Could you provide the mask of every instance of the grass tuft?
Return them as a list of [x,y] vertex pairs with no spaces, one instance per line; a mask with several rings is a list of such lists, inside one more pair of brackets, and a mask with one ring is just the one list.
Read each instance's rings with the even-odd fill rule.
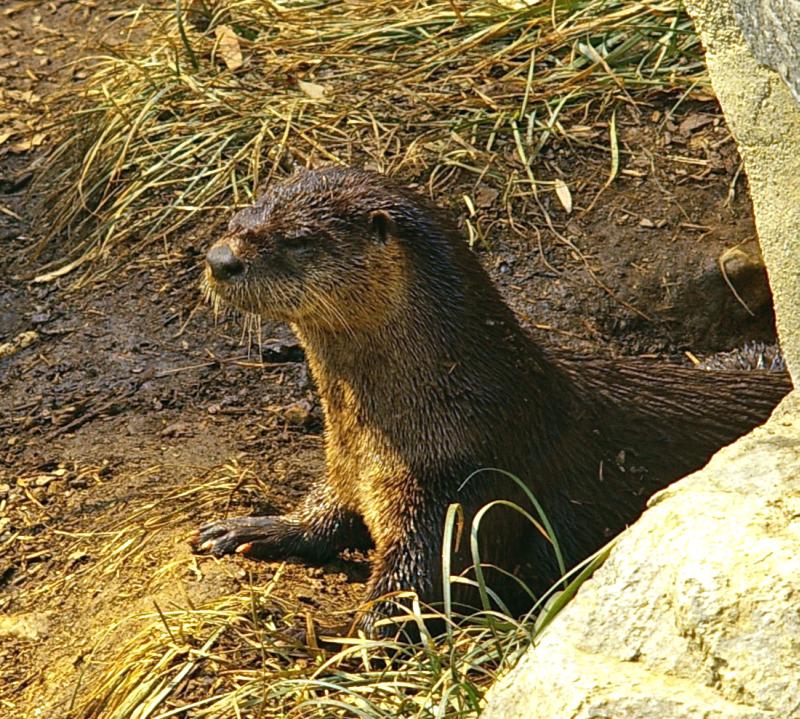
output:
[[[33,187],[42,197],[47,230],[34,249],[34,257],[57,239],[57,257],[36,278],[43,282],[76,271],[76,284],[111,271],[150,245],[167,243],[202,220],[204,232],[211,233],[231,207],[250,203],[258,189],[296,164],[357,163],[412,180],[439,196],[461,184],[455,195],[474,216],[477,190],[503,204],[502,223],[513,203],[518,218],[533,213],[536,192],[554,190],[554,175],[540,155],[549,142],[609,145],[609,138],[599,138],[590,125],[620,102],[634,109],[648,91],[688,91],[705,77],[692,25],[677,1],[563,0],[544,2],[361,0],[342,4],[311,0],[186,0],[175,4],[144,5],[130,14],[130,38],[97,56],[79,98],[72,87],[55,103],[51,119],[58,138]],[[471,242],[483,241],[485,232],[471,217],[468,226]]]
[[289,604],[275,597],[272,590],[280,585],[281,569],[265,587],[250,583],[237,593],[200,607],[157,611],[135,619],[146,626],[118,649],[116,656],[106,662],[101,675],[77,690],[69,716],[85,719],[115,718],[224,717],[415,718],[419,719],[479,717],[486,693],[497,678],[512,668],[537,636],[607,556],[608,547],[576,569],[566,589],[540,602],[537,621],[518,622],[489,610],[466,617],[448,617],[429,610],[414,619],[435,617],[448,622],[451,630],[441,636],[415,645],[355,638],[337,640],[342,648],[334,652],[315,651],[293,642],[287,629],[302,620]]
[[[183,582],[188,571],[195,579],[215,570],[211,559],[198,566],[195,560],[178,552],[171,566],[161,566],[144,588],[155,598],[149,611],[130,616],[107,628],[93,652],[82,662],[83,672],[74,688],[66,719],[136,719],[260,717],[436,719],[478,717],[486,693],[497,678],[515,665],[520,656],[607,556],[608,547],[574,569],[535,604],[529,615],[518,622],[491,607],[467,616],[458,613],[449,599],[450,585],[465,579],[450,575],[449,550],[442,557],[447,575],[444,610],[437,611],[414,602],[398,605],[403,613],[398,622],[412,622],[421,628],[422,641],[412,645],[388,640],[332,637],[310,624],[309,616],[296,601],[286,600],[287,564],[279,564],[271,576],[241,573],[237,590],[201,603],[158,594],[158,587]],[[76,537],[76,548],[92,547],[96,559],[69,580],[97,585],[110,576],[119,576],[124,587],[131,568],[149,560],[145,539],[154,532],[207,513],[225,497],[241,491],[252,495],[258,483],[247,469],[231,463],[208,470],[190,490],[173,489],[158,497],[141,496],[116,522],[89,536]],[[448,548],[458,529],[460,513],[453,504],[444,530]],[[429,636],[422,621],[432,619],[448,630],[437,637]],[[295,640],[297,627],[310,627],[308,644]],[[482,596],[493,595],[478,572],[474,572]],[[65,586],[50,585],[47,591],[57,595]],[[549,526],[542,514],[533,524]],[[339,625],[353,616],[346,610]],[[153,467],[150,473],[169,469]]]

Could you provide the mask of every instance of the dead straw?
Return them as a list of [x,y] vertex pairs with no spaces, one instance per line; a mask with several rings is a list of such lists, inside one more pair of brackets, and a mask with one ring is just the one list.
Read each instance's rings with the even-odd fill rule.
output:
[[344,4],[304,0],[283,3],[252,0],[198,0],[174,5],[146,5],[131,14],[131,40],[94,57],[91,73],[79,98],[71,88],[53,105],[52,120],[58,139],[34,186],[48,220],[33,253],[58,240],[57,259],[37,271],[40,282],[73,273],[77,285],[107,273],[155,244],[168,244],[194,227],[211,234],[227,208],[249,203],[262,185],[297,164],[352,163],[374,167],[424,186],[441,201],[472,194],[482,185],[497,191],[506,209],[492,225],[504,225],[509,214],[535,223],[537,186],[549,193],[553,176],[540,154],[550,141],[586,143],[586,122],[606,122],[611,107],[621,102],[635,107],[632,93],[691,88],[705,76],[690,22],[677,1],[633,2],[592,0],[540,2],[361,0]]
[[[132,14],[131,40],[97,55],[79,99],[72,89],[55,104],[51,120],[58,139],[33,187],[42,200],[48,230],[34,248],[38,253],[57,241],[57,259],[39,270],[39,282],[71,274],[76,287],[108,274],[137,254],[160,250],[186,232],[212,232],[230,207],[249,203],[262,185],[296,165],[340,162],[367,165],[414,182],[441,201],[461,197],[470,211],[471,239],[486,242],[486,227],[536,236],[535,223],[545,224],[554,175],[543,153],[551,142],[597,146],[591,123],[607,126],[620,103],[635,110],[649,93],[677,90],[687,93],[705,78],[691,24],[676,0],[633,2],[590,0],[535,2],[375,0],[329,3],[318,0],[197,0],[141,8]],[[286,626],[305,620],[272,592],[282,576],[278,571],[268,585],[246,585],[241,591],[200,607],[164,608],[136,620],[142,628],[109,658],[91,665],[91,681],[77,688],[70,714],[80,718],[262,717],[478,717],[486,689],[530,644],[532,627],[484,613],[464,620],[443,638],[411,648],[358,639],[329,656],[286,642]],[[119,572],[123,565],[141,561],[150,531],[184,520],[241,483],[243,469],[216,468],[186,493],[159,497],[93,538],[96,560],[68,576],[69,580]],[[618,172],[620,151],[613,128],[605,143],[612,153],[610,183]],[[479,190],[494,192],[500,207],[486,208],[474,200]]]

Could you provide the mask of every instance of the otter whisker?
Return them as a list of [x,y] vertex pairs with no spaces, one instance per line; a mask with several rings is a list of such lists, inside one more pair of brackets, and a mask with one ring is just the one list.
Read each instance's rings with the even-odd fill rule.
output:
[[244,315],[247,331],[248,338],[247,355],[249,360],[251,355],[251,351],[254,345],[258,348],[258,353],[260,361],[262,360],[261,320],[261,316],[252,311],[247,311]]
[[262,324],[262,319],[261,315],[255,315],[255,316],[257,335],[256,334],[257,342],[258,352],[259,358],[259,362],[263,364],[263,347]]
[[[322,312],[319,314],[326,322],[332,332],[341,331],[342,327],[347,331],[350,329],[346,322],[342,320],[340,313],[328,297],[321,293],[315,292],[313,296],[321,305]],[[348,334],[353,335],[352,330]]]
[[315,289],[311,291],[313,297],[322,307],[327,312],[331,315],[333,319],[337,320],[340,327],[335,326],[330,317],[326,317],[332,330],[343,329],[352,339],[356,339],[356,334],[341,311],[330,297],[321,291]]
[[249,328],[248,321],[249,315],[246,313],[242,313],[240,318],[241,324],[241,332],[239,341],[239,345],[245,345],[245,339],[249,333]]
[[323,294],[309,288],[308,292],[313,305],[317,305],[317,313],[315,319],[326,327],[332,332],[336,331],[337,327],[330,315],[334,313]]

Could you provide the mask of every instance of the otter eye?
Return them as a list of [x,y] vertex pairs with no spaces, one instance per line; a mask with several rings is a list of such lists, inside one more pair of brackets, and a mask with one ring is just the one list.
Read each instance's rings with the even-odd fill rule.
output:
[[306,234],[301,235],[287,236],[282,237],[280,241],[280,245],[290,251],[297,252],[312,249],[315,243],[315,239],[312,235]]

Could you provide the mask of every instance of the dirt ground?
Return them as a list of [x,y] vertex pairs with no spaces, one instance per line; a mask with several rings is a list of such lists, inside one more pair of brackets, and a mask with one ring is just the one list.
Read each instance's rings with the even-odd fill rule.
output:
[[[29,212],[29,166],[38,156],[36,147],[12,146],[19,138],[0,143],[0,344],[27,338],[31,343],[0,360],[0,716],[62,716],[103,657],[103,642],[120,642],[138,613],[203,602],[235,590],[244,582],[264,583],[275,577],[278,565],[191,556],[186,540],[198,524],[226,513],[274,513],[291,506],[323,468],[321,423],[312,385],[299,350],[286,328],[264,325],[260,349],[235,320],[216,322],[197,289],[204,249],[212,241],[200,228],[175,239],[168,251],[139,258],[111,279],[77,292],[66,291],[67,279],[39,284],[29,281],[35,270],[26,253],[40,229]],[[588,208],[609,170],[608,152],[549,145],[545,150],[572,189],[576,207],[569,216],[548,196],[552,228],[543,223],[537,236],[503,233],[476,251],[526,326],[542,340],[582,352],[659,355],[673,362],[741,345],[745,340],[775,338],[769,291],[758,257],[752,213],[734,145],[714,100],[685,102],[670,115],[678,96],[655,97],[637,111],[623,108],[618,119],[623,157],[618,178]],[[9,4],[0,9],[0,61],[4,75],[0,96],[19,117],[36,118],[37,102],[59,82],[80,82],[80,67],[45,62],[61,47],[67,60],[102,36],[113,42],[117,3],[58,2]],[[367,558],[355,556],[321,567],[284,564],[273,591],[287,606],[319,616],[355,606],[368,570]],[[481,215],[489,226],[494,212],[489,197]]]

